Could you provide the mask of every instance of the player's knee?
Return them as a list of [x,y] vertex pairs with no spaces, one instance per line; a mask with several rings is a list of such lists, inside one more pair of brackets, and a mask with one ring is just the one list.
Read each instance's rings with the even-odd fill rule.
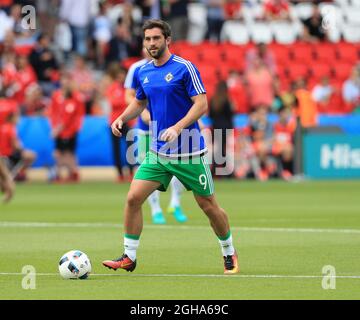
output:
[[134,207],[141,206],[142,202],[142,197],[138,194],[135,192],[129,192],[127,196],[127,205],[130,207]]
[[215,202],[210,198],[202,198],[198,200],[198,203],[200,207],[206,214],[210,214],[216,210],[217,206]]

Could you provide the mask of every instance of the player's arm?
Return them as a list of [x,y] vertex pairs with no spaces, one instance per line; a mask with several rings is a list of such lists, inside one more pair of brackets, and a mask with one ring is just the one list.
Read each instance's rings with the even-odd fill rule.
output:
[[128,122],[130,120],[134,119],[140,115],[146,107],[147,104],[147,100],[139,100],[135,97],[130,103],[128,106],[120,116],[112,123],[111,128],[114,135],[119,137],[122,135],[121,132],[122,127],[124,123]]
[[[125,93],[125,100],[127,104],[130,104],[133,99],[135,98],[136,94],[136,90],[132,88],[126,88]],[[140,116],[143,121],[147,124],[149,124],[151,119],[149,111],[146,109],[144,109]]]
[[162,136],[162,141],[172,141],[176,139],[180,134],[183,129],[188,127],[192,124],[197,121],[207,112],[208,108],[207,99],[205,94],[199,94],[191,98],[194,104],[192,106],[184,118],[183,118],[173,126],[167,129]]
[[3,201],[6,202],[10,201],[13,196],[15,187],[9,171],[8,170],[6,166],[3,162],[1,158],[0,159],[0,187],[1,191],[5,194],[4,199]]

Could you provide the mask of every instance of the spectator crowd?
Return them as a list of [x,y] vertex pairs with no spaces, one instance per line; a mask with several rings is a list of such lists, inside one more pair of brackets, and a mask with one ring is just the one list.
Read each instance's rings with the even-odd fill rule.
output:
[[[222,40],[222,34],[225,21],[246,21],[249,7],[255,4],[261,9],[255,18],[262,22],[292,21],[291,6],[306,1],[266,0],[208,0],[194,1],[164,0],[131,1],[113,0],[0,0],[0,156],[7,158],[14,177],[18,180],[26,180],[26,171],[36,159],[36,153],[23,147],[16,131],[16,123],[20,116],[48,116],[52,128],[51,135],[55,142],[54,158],[56,162],[50,177],[52,181],[79,181],[79,176],[76,156],[77,138],[85,115],[108,115],[110,121],[126,107],[124,81],[127,69],[142,56],[142,22],[149,18],[161,18],[169,22],[173,31],[171,51],[190,60],[199,68],[208,93],[210,129],[224,129],[220,150],[216,146],[219,142],[213,139],[214,150],[235,160],[235,171],[230,175],[241,179],[250,176],[263,181],[271,177],[278,177],[288,180],[293,176],[294,136],[298,120],[303,127],[316,126],[318,114],[348,114],[360,111],[360,83],[359,44],[341,40],[339,45],[332,43],[324,23],[324,17],[316,4],[329,1],[315,1],[311,15],[302,21],[302,30],[295,44],[251,42],[241,45]],[[193,26],[189,22],[190,6],[194,4],[201,4],[206,10],[206,31],[201,42],[193,44],[187,40]],[[36,9],[36,29],[24,24],[24,9],[28,4]],[[236,114],[248,114],[248,124],[240,128],[233,125]],[[225,129],[234,129],[235,136],[228,136]],[[275,121],[268,121],[275,114]]]

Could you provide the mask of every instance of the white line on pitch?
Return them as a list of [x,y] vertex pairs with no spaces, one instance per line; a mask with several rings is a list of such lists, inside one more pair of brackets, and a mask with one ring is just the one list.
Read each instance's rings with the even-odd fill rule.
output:
[[[290,279],[315,279],[322,278],[325,276],[319,275],[258,275],[232,275],[210,274],[130,274],[91,274],[90,277],[108,277],[106,276],[115,277],[128,277],[132,278],[137,277],[180,277],[203,278],[261,278],[265,279],[269,278]],[[360,279],[360,275],[339,275],[335,276],[326,276],[332,278],[330,277],[341,279]],[[20,273],[0,273],[0,276],[24,276],[24,274]],[[59,276],[59,273],[36,273],[37,276]]]
[[[50,222],[4,222],[0,222],[0,228],[12,227],[25,228],[48,228],[52,227],[59,228],[120,228],[124,227],[120,224],[110,223],[82,223],[76,222],[72,223]],[[281,228],[259,227],[237,227],[235,226],[231,228],[233,230],[255,232],[277,232],[300,233],[330,233],[353,234],[360,234],[360,229],[338,229],[316,228]],[[148,224],[143,227],[150,229],[161,229],[166,230],[166,229],[189,230],[208,230],[211,228],[208,226],[184,225],[165,225],[161,226]]]

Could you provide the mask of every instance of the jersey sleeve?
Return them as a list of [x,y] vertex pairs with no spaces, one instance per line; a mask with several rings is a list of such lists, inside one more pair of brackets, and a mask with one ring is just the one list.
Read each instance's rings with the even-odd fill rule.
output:
[[186,89],[190,97],[192,97],[201,94],[205,94],[206,92],[205,88],[202,81],[200,74],[197,68],[190,62],[188,62],[185,69],[184,70],[184,81]]
[[136,89],[136,99],[139,100],[146,100],[147,98],[142,86],[140,82],[139,83],[139,84],[137,88]]
[[124,83],[124,87],[127,89],[132,89],[136,90],[138,86],[138,75],[139,67],[134,67],[136,68],[131,67],[130,68],[126,76],[125,82]]

